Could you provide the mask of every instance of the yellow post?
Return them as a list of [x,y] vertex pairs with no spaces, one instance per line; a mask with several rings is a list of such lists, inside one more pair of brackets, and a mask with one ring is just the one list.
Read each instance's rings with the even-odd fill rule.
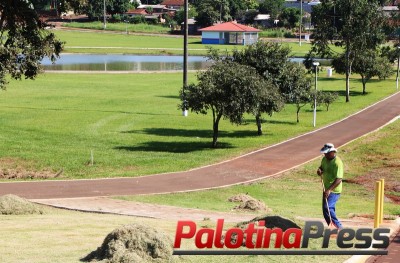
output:
[[385,180],[383,179],[380,180],[381,184],[380,186],[381,188],[381,192],[380,190],[381,198],[380,203],[381,201],[380,208],[380,220],[379,224],[382,224],[383,222],[383,212],[384,196],[384,186]]
[[380,195],[381,187],[381,181],[376,181],[375,190],[375,205],[374,222],[374,228],[378,228],[380,223],[380,206],[381,204],[380,199],[381,193]]

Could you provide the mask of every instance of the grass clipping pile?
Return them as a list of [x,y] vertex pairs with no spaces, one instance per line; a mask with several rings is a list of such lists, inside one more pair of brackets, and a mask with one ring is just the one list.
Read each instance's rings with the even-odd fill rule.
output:
[[254,198],[247,194],[239,194],[229,198],[228,201],[233,202],[237,202],[241,203],[233,208],[235,210],[253,211],[257,211],[272,212],[272,209],[268,208],[265,203],[261,201]]
[[41,206],[33,203],[25,199],[18,196],[9,194],[10,195],[6,195],[0,196],[0,215],[18,215],[39,214],[44,214],[44,211]]
[[135,224],[126,225],[116,229],[109,234],[107,236],[100,247],[82,259],[82,261],[91,262],[104,262],[111,263],[118,262],[122,263],[135,262],[172,262],[172,255],[173,249],[172,240],[166,235],[153,228],[141,224],[133,223]]

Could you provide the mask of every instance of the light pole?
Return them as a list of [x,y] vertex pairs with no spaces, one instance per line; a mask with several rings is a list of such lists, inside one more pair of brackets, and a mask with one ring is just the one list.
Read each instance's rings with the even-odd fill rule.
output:
[[301,44],[302,30],[302,23],[303,13],[302,4],[302,0],[300,2],[300,19],[299,34],[299,46],[301,46],[302,42]]
[[317,69],[319,65],[319,62],[313,62],[313,64],[315,68],[315,90],[314,101],[314,105],[313,122],[313,127],[317,126],[316,125],[316,115],[317,99]]
[[104,0],[103,3],[103,24],[104,22],[103,28],[105,31],[106,27],[106,1]]
[[400,59],[400,46],[397,46],[398,61],[397,65],[397,69],[396,82],[396,90],[398,90],[399,82],[399,75]]
[[182,115],[186,117],[188,114],[187,104],[185,92],[186,92],[187,82],[188,59],[188,0],[184,0],[184,55],[183,76],[183,100]]

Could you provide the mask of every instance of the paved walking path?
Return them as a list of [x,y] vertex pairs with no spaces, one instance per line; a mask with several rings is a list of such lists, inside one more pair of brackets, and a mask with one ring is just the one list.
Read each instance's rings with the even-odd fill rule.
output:
[[221,163],[187,171],[130,178],[96,179],[90,180],[59,180],[28,182],[12,182],[0,183],[0,195],[12,194],[31,199],[69,198],[102,196],[147,194],[164,193],[196,190],[220,187],[254,181],[273,176],[303,164],[320,156],[319,150],[324,143],[333,142],[337,148],[383,126],[400,116],[400,92],[397,93],[378,103],[369,107],[364,110],[341,121],[329,126],[276,145]]

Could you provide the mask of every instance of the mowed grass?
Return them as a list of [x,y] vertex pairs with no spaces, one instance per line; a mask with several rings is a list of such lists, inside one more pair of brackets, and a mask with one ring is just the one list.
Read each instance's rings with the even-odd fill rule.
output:
[[[64,263],[83,262],[79,260],[101,245],[105,237],[116,228],[133,223],[140,223],[156,229],[170,236],[174,241],[177,221],[124,216],[92,213],[86,213],[47,208],[44,215],[0,215],[0,222],[2,226],[2,237],[0,241],[0,261],[10,263],[30,262],[41,263]],[[173,256],[174,262],[222,262],[226,263],[233,262],[286,262],[310,262],[314,263],[325,262],[332,262],[332,256],[227,256]],[[310,240],[309,249],[321,249],[322,238]],[[198,228],[203,227],[215,228],[215,222],[209,221],[197,222]],[[184,241],[181,248],[195,250],[194,242]],[[335,256],[335,260],[341,262],[349,256]],[[225,230],[234,226],[231,222],[224,225]],[[329,248],[334,249],[336,245],[331,241]]]
[[[44,74],[36,80],[11,81],[7,90],[0,92],[1,123],[0,128],[0,163],[2,168],[21,169],[27,171],[51,171],[55,173],[63,169],[62,178],[88,178],[145,175],[157,173],[179,171],[214,163],[267,146],[312,130],[312,111],[309,105],[302,109],[300,115],[300,123],[296,123],[295,107],[289,104],[282,112],[276,113],[271,117],[265,116],[264,136],[256,136],[256,125],[252,116],[247,116],[244,125],[231,125],[226,119],[220,122],[219,147],[215,149],[210,148],[212,139],[212,116],[190,113],[188,117],[183,117],[178,106],[180,102],[178,92],[182,84],[182,74],[164,73],[149,74]],[[373,81],[367,88],[370,94],[361,96],[361,85],[358,80],[351,80],[351,102],[346,104],[343,95],[330,108],[328,113],[323,106],[317,110],[317,128],[327,125],[361,109],[395,92],[393,79],[384,81]],[[336,78],[319,78],[319,87],[324,90],[334,90],[342,92],[344,88],[344,79],[340,76]],[[195,81],[195,75],[190,73],[189,82]]]
[[[133,32],[148,33],[167,34],[172,30],[168,26],[156,25],[147,24],[143,23],[136,24],[120,22],[118,23],[114,23],[106,22],[106,30],[111,31]],[[104,23],[101,21],[95,21],[93,22],[83,22],[85,23],[77,22],[63,23],[63,27],[82,28],[87,29],[104,30]]]
[[[70,30],[54,30],[54,32],[60,40],[65,42],[65,47],[64,52],[69,53],[91,53],[114,54],[147,54],[170,55],[183,55],[183,36],[170,36],[127,34],[123,31],[117,32],[111,32],[109,31],[101,32]],[[208,45],[201,44],[201,36],[192,36],[188,38],[188,51],[189,55],[207,55]],[[296,42],[285,42],[285,40],[274,39],[273,41],[279,42],[290,47],[292,51],[291,57],[302,57],[307,54],[311,47],[310,43],[303,42],[301,46]],[[212,45],[213,48],[220,50],[221,54],[229,53],[234,49],[241,49],[245,46],[237,45]]]

